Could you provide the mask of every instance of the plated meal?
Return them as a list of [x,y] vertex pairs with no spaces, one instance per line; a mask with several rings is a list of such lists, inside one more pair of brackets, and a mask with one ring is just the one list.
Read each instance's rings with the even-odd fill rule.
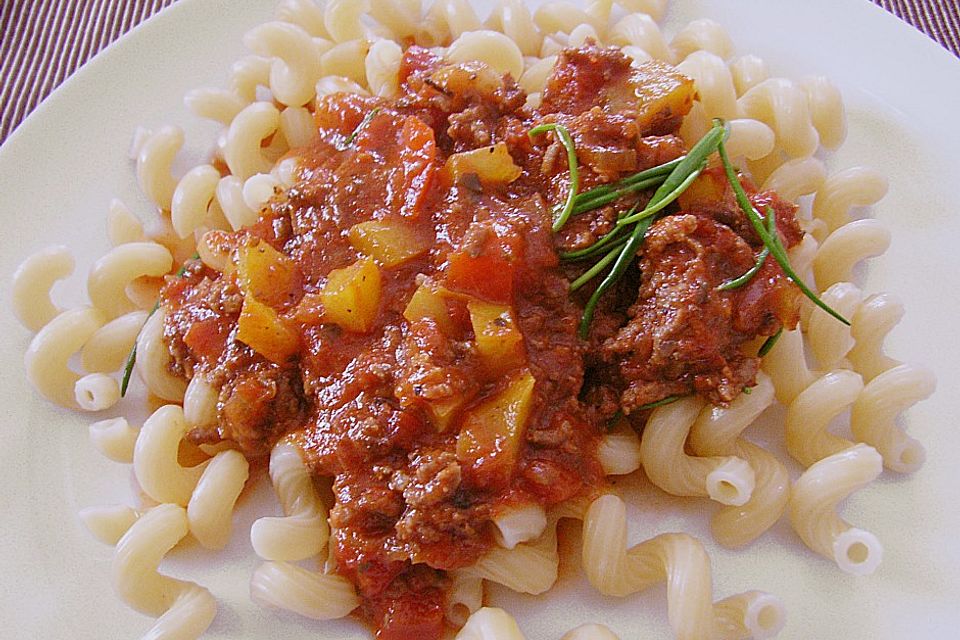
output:
[[[855,166],[828,176],[821,156],[844,141],[846,126],[842,96],[826,77],[776,78],[759,57],[739,54],[719,24],[701,18],[668,38],[657,25],[668,6],[656,0],[552,2],[533,10],[520,0],[503,0],[483,20],[466,0],[280,1],[274,20],[252,29],[243,40],[252,53],[233,65],[227,87],[198,89],[185,98],[193,113],[224,125],[209,154],[185,172],[171,173],[185,139],[177,127],[137,131],[132,150],[139,185],[157,206],[159,221],[147,226],[117,200],[107,222],[113,248],[89,270],[89,306],[61,311],[50,299],[50,287],[74,268],[70,250],[54,246],[28,257],[15,275],[13,309],[35,335],[25,358],[28,379],[46,399],[90,413],[112,409],[138,377],[148,391],[152,414],[140,428],[119,417],[92,423],[89,437],[101,454],[131,466],[137,494],[128,506],[86,508],[80,516],[95,537],[116,547],[111,578],[122,600],[156,620],[147,637],[198,638],[217,616],[216,599],[203,585],[166,576],[159,564],[187,535],[211,551],[229,543],[237,499],[269,476],[285,516],[261,516],[248,531],[253,552],[263,560],[249,581],[253,601],[321,621],[353,615],[383,640],[524,638],[509,612],[483,605],[485,582],[545,598],[558,578],[563,520],[580,521],[582,575],[603,595],[625,597],[665,581],[669,624],[678,639],[774,637],[785,624],[785,607],[776,595],[754,590],[714,600],[709,557],[700,539],[676,530],[630,546],[626,505],[612,477],[641,475],[666,494],[717,501],[710,528],[720,546],[746,548],[785,517],[803,544],[849,574],[870,575],[883,559],[879,539],[839,517],[837,504],[883,472],[910,473],[923,465],[925,449],[897,424],[898,414],[934,392],[933,374],[885,355],[883,341],[904,312],[894,295],[861,291],[854,274],[862,260],[884,253],[890,233],[858,211],[884,197],[887,180],[871,169]],[[778,402],[784,408],[783,447],[802,472],[794,475],[774,452],[742,433]],[[616,638],[597,615],[564,639]]]

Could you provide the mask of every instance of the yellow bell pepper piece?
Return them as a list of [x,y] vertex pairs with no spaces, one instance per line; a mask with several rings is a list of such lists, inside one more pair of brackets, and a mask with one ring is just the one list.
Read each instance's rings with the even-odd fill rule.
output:
[[398,265],[426,252],[430,246],[430,242],[419,233],[407,221],[398,219],[386,219],[384,220],[373,220],[357,224],[350,228],[348,235],[351,243],[359,252],[371,256],[381,265],[388,268]]
[[443,296],[429,284],[421,284],[415,291],[404,310],[403,315],[405,319],[412,323],[425,318],[432,318],[441,331],[448,336],[454,334],[454,328]]
[[451,155],[445,165],[445,170],[449,175],[452,182],[457,182],[464,174],[476,174],[482,185],[509,184],[518,178],[522,172],[521,168],[515,164],[506,144],[501,142],[490,146]]
[[495,304],[473,299],[466,304],[476,339],[477,350],[486,368],[493,373],[508,371],[522,364],[525,358],[522,335],[516,323],[510,306]]
[[505,485],[509,482],[517,462],[523,441],[524,429],[532,408],[535,379],[527,370],[513,379],[503,390],[488,398],[468,411],[464,418],[457,442],[457,459],[466,471],[469,479],[477,486],[490,488]]
[[320,293],[324,306],[324,319],[337,324],[347,330],[360,333],[367,332],[373,328],[379,307],[381,290],[381,276],[378,268],[372,258],[364,258],[347,267],[331,271]]
[[242,246],[238,251],[238,281],[244,291],[250,293],[260,301],[274,307],[280,307],[285,302],[293,302],[292,298],[296,293],[296,289],[299,283],[299,271],[297,266],[290,258],[276,250],[268,243],[262,240],[254,246]]
[[272,308],[256,299],[251,292],[247,292],[244,298],[238,325],[237,339],[268,359],[276,363],[283,363],[299,349],[299,335],[284,322]]

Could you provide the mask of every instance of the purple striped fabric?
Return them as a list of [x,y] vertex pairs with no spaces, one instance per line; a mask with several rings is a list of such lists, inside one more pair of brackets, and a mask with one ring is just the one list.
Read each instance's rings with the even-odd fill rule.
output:
[[[0,143],[52,91],[82,64],[121,35],[153,14],[177,0],[0,0]],[[960,56],[960,4],[955,0],[871,0],[927,34],[956,55]]]

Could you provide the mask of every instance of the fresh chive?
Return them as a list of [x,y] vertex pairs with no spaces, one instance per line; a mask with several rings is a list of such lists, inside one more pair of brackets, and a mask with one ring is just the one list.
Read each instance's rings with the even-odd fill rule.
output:
[[[137,343],[136,339],[125,362],[123,375],[121,380],[120,393],[121,397],[125,397],[137,358]],[[188,266],[189,261],[185,261],[177,271],[174,276],[178,278],[183,276]],[[160,308],[160,303],[158,299],[146,318],[148,319]],[[199,254],[195,253],[191,258],[191,260],[199,259]],[[139,332],[137,337],[139,339]]]
[[666,163],[649,168],[615,182],[595,187],[579,194],[577,200],[578,204],[594,198],[605,195],[631,185],[654,178],[666,177],[673,169],[683,161],[684,157],[682,156]]
[[750,395],[752,392],[752,387],[746,386],[742,388],[742,393],[746,395]]
[[[764,248],[758,256],[755,264],[750,269],[740,276],[726,281],[718,286],[718,290],[725,291],[736,289],[745,285],[758,273],[763,266],[770,252],[768,247],[764,246]],[[775,215],[771,208],[767,209],[766,225],[768,232],[772,235],[776,234],[776,224]]]
[[595,266],[575,282],[579,286],[583,286],[581,280],[588,275],[587,280],[593,277],[615,258],[613,267],[591,296],[586,305],[577,331],[581,339],[586,339],[589,333],[589,328],[601,296],[623,276],[643,242],[645,235],[658,213],[680,196],[700,174],[706,166],[708,158],[718,149],[727,134],[726,126],[718,121],[711,129],[673,168],[655,192],[643,211],[619,219],[616,228],[604,237],[610,237],[620,228],[635,224],[627,241],[619,251],[613,249],[601,260],[602,264],[599,269]]
[[377,114],[381,109],[380,107],[376,107],[367,113],[356,128],[350,134],[339,148],[340,152],[349,148],[353,143],[358,135],[369,123]]
[[544,123],[533,128],[527,133],[531,139],[543,133],[553,131],[566,150],[569,170],[569,185],[567,197],[563,207],[553,223],[552,230],[557,233],[566,223],[574,212],[574,205],[579,189],[579,169],[577,156],[573,140],[568,130],[562,125],[555,123]]
[[613,244],[612,249],[602,258],[588,270],[571,283],[569,291],[574,292],[598,275],[617,257],[622,248],[630,239],[626,237]]
[[830,315],[849,327],[850,322],[839,313],[825,303],[806,285],[802,281],[790,265],[786,251],[781,242],[777,233],[770,234],[765,227],[761,216],[753,206],[746,194],[727,155],[724,145],[720,143],[717,150],[720,156],[727,178],[733,189],[740,207],[750,222],[756,232],[789,279],[797,285],[807,298]]
[[768,354],[772,349],[780,338],[783,332],[782,326],[776,333],[765,340],[758,351],[758,356],[762,358]]
[[669,396],[660,400],[648,403],[640,406],[635,409],[637,410],[646,410],[655,408],[671,404],[680,400],[683,396]]
[[580,200],[576,200],[573,213],[578,214],[593,210],[611,203],[624,196],[632,193],[645,190],[659,185],[663,183],[664,179],[663,175],[656,176],[633,182],[599,194]]
[[[569,252],[560,252],[559,257],[565,261],[575,261],[590,257],[601,252],[610,245],[615,245],[626,240],[628,233],[625,227],[618,227],[615,225],[611,231],[603,235],[598,241],[583,249]],[[619,215],[617,221],[636,212],[639,202],[627,211]]]
[[585,308],[579,324],[578,333],[581,338],[585,340],[589,333],[589,328],[601,296],[621,278],[629,266],[643,241],[645,234],[655,219],[651,217],[641,221],[635,226],[623,248],[619,250],[613,267],[591,296]]
[[607,429],[609,430],[613,429],[616,425],[624,416],[623,409],[618,408],[611,418],[609,418],[606,422]]

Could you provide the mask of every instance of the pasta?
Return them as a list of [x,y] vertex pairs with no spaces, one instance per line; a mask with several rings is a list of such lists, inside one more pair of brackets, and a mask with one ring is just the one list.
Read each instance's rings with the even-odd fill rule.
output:
[[[793,265],[827,305],[852,322],[847,326],[804,300],[797,329],[784,331],[762,361],[762,372],[728,404],[714,407],[697,396],[672,396],[648,415],[615,416],[596,442],[597,474],[622,477],[642,469],[649,482],[670,495],[708,497],[720,504],[710,520],[714,540],[727,548],[747,545],[772,527],[785,512],[802,542],[849,573],[870,574],[880,562],[883,548],[871,533],[849,526],[834,512],[839,501],[880,475],[881,463],[896,472],[912,473],[924,462],[924,448],[897,424],[898,415],[935,391],[931,372],[887,356],[882,342],[904,313],[892,294],[868,295],[855,284],[859,264],[888,250],[891,235],[878,221],[858,218],[857,208],[875,205],[887,192],[887,181],[874,170],[856,166],[830,175],[819,151],[841,146],[847,131],[842,95],[828,79],[816,75],[797,81],[774,76],[760,57],[738,56],[724,28],[712,20],[694,20],[670,37],[658,26],[667,4],[659,0],[544,2],[533,12],[522,0],[500,0],[488,19],[481,19],[467,0],[327,0],[282,0],[272,21],[250,30],[242,40],[252,54],[233,64],[224,89],[199,88],[184,98],[188,110],[223,127],[213,156],[176,177],[172,171],[185,139],[177,126],[138,131],[131,149],[139,188],[160,210],[160,223],[148,231],[119,199],[110,204],[107,230],[112,249],[93,264],[86,284],[91,307],[62,311],[50,297],[52,286],[72,273],[75,260],[65,247],[51,247],[28,257],[14,275],[13,311],[34,336],[25,358],[28,379],[43,395],[63,406],[99,412],[121,401],[117,371],[133,364],[149,392],[164,402],[138,430],[121,417],[90,424],[90,441],[107,459],[131,464],[144,504],[85,509],[79,517],[98,540],[117,546],[112,569],[117,591],[131,607],[158,618],[146,637],[197,638],[216,616],[216,602],[204,587],[158,574],[160,560],[189,533],[207,549],[223,549],[231,538],[233,510],[251,476],[246,452],[228,438],[197,448],[187,433],[217,433],[225,408],[240,392],[218,376],[180,371],[164,332],[171,310],[157,298],[161,282],[195,250],[205,268],[224,274],[237,268],[241,248],[218,244],[218,230],[238,232],[252,226],[301,179],[297,149],[319,144],[322,104],[343,91],[386,103],[405,94],[400,69],[413,42],[473,72],[512,76],[532,110],[550,100],[550,79],[565,50],[599,42],[619,46],[637,67],[649,59],[669,63],[695,82],[697,100],[677,131],[689,149],[706,136],[718,117],[728,125],[726,149],[760,188],[801,206],[798,221],[806,235],[789,250]],[[768,638],[785,626],[784,606],[774,595],[752,590],[714,603],[709,559],[703,544],[688,534],[670,531],[628,548],[625,504],[601,486],[588,506],[583,497],[550,508],[521,498],[490,511],[491,545],[474,564],[447,572],[443,616],[462,640],[523,639],[519,625],[506,611],[484,606],[484,580],[524,594],[543,594],[556,583],[560,565],[558,521],[569,516],[583,520],[582,566],[589,583],[602,594],[625,597],[665,581],[670,625],[676,638]],[[283,515],[259,517],[250,529],[250,543],[262,562],[251,576],[250,595],[255,602],[321,621],[346,616],[366,603],[336,560],[335,540],[346,517],[320,500],[313,476],[324,466],[292,437],[269,443],[269,475]],[[784,463],[742,434],[776,401],[785,406],[786,451],[806,469],[793,486]],[[617,639],[604,625],[585,624],[564,634],[563,640]],[[410,505],[416,482],[391,469],[376,469]],[[340,456],[376,440],[359,420]],[[336,300],[325,296],[334,269],[308,294],[323,299],[309,312],[326,313]],[[502,339],[517,313],[496,312],[490,330]],[[851,439],[831,432],[833,420],[849,410]],[[479,357],[482,331],[475,302],[468,310]],[[368,260],[379,283],[390,262],[379,255]],[[346,140],[353,144],[382,107],[378,105]],[[505,349],[483,365],[492,371],[512,357]],[[253,341],[239,325],[228,340],[250,346]],[[436,100],[463,99],[454,90],[438,85]],[[272,264],[270,287],[281,288],[282,268]],[[445,485],[439,475],[419,487],[426,493]],[[442,180],[462,180],[448,158]],[[422,273],[415,284],[430,295],[435,284]],[[281,381],[271,379],[263,396],[277,395]],[[546,484],[564,482],[545,465]],[[390,235],[390,247],[417,241]],[[438,421],[460,406],[430,414]],[[499,278],[493,266],[478,280]],[[277,333],[296,312],[289,307]],[[253,313],[245,296],[241,316]],[[266,359],[282,368],[284,357]]]
[[835,513],[835,508],[840,501],[876,478],[882,470],[882,457],[871,447],[861,443],[822,459],[808,469],[797,481],[790,499],[789,511],[791,523],[803,542],[814,551],[836,562],[842,570],[859,575],[871,574],[881,562],[882,547],[874,535],[866,531],[852,527]]
[[646,474],[654,484],[670,494],[685,496],[707,496],[723,504],[742,505],[749,499],[754,487],[755,479],[753,469],[742,460],[733,456],[719,457],[696,457],[685,455],[684,444],[695,419],[703,407],[703,402],[697,399],[689,398],[655,410],[644,429],[640,447],[640,459]]
[[[767,594],[756,592],[735,597],[736,606],[725,600],[715,606],[712,602],[709,560],[700,542],[686,534],[663,534],[628,549],[626,545],[627,528],[625,506],[619,498],[609,495],[597,499],[589,508],[584,520],[583,567],[589,581],[605,595],[625,596],[663,581],[667,583],[668,612],[672,629],[676,638],[743,637],[739,635],[720,636],[720,626],[727,628],[753,626],[746,631],[754,636],[769,637],[778,633],[783,624],[782,605]],[[759,600],[767,613],[759,612],[745,613]]]
[[50,297],[50,290],[56,282],[69,276],[73,271],[75,262],[73,257],[66,247],[52,246],[39,251],[23,261],[13,275],[13,311],[23,326],[32,331],[38,331],[63,311],[55,306]]
[[144,613],[158,618],[147,637],[198,637],[209,626],[216,614],[216,604],[209,591],[194,583],[179,580],[157,573],[157,569],[164,555],[186,535],[188,529],[186,512],[183,508],[172,504],[164,504],[153,509],[134,523],[118,542],[112,566],[114,585],[121,597],[132,607]]

